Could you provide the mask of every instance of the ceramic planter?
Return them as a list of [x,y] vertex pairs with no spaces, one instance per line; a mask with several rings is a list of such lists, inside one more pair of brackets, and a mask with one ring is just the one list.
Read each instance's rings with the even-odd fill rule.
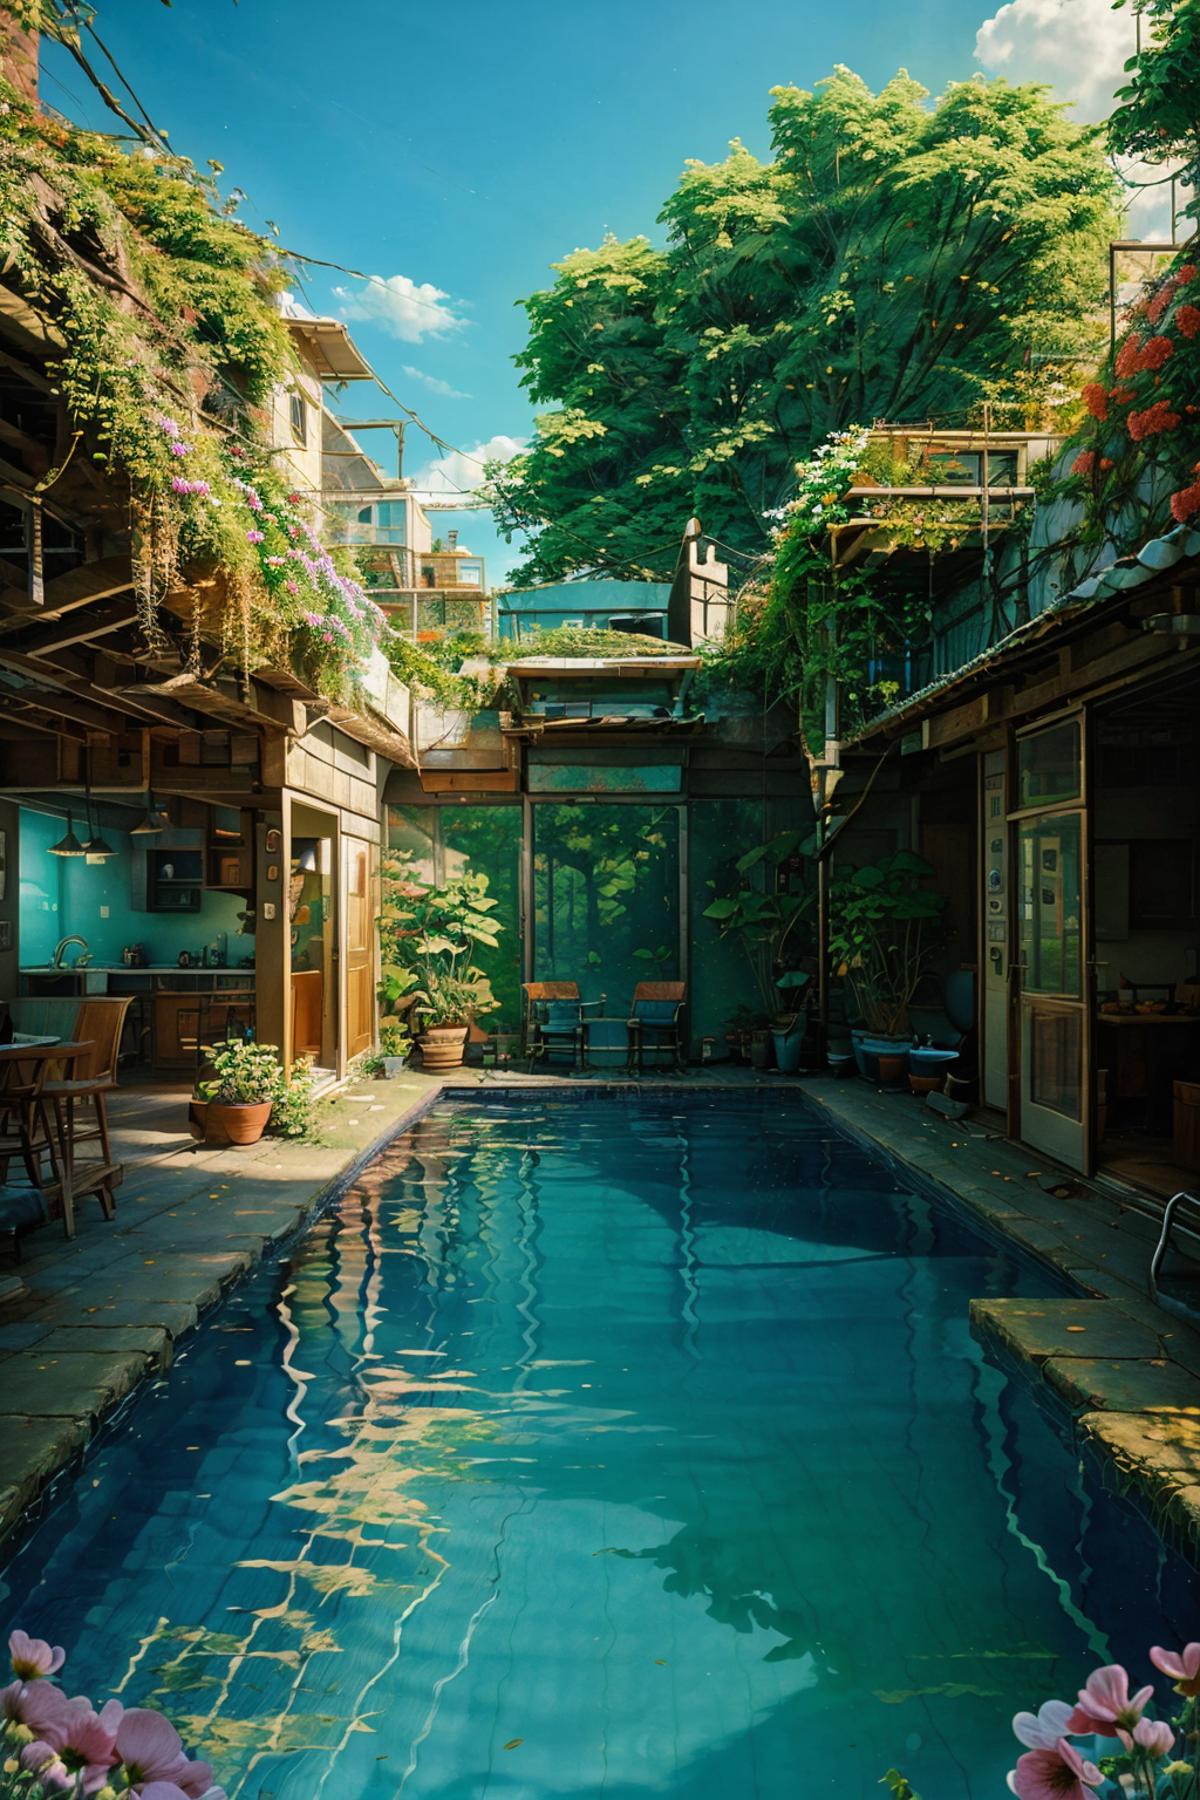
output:
[[806,1034],[804,1023],[801,1022],[791,1029],[773,1029],[772,1034],[774,1045],[776,1065],[781,1073],[796,1074],[800,1069]]
[[428,1027],[418,1039],[424,1067],[432,1071],[444,1071],[460,1067],[463,1062],[468,1028],[467,1024]]
[[[907,1069],[911,1040],[908,1036],[889,1036],[855,1029],[851,1034],[851,1041],[858,1070],[863,1079],[873,1082],[902,1079]],[[899,1068],[894,1067],[891,1077],[883,1076],[881,1065],[883,1058],[899,1059]]]
[[270,1118],[273,1103],[267,1102],[228,1104],[213,1102],[191,1102],[190,1118],[203,1108],[201,1119],[204,1142],[214,1145],[251,1146],[261,1139]]
[[407,1067],[408,1057],[404,1056],[385,1056],[381,1058],[381,1065],[380,1072],[382,1079],[389,1080],[396,1079]]

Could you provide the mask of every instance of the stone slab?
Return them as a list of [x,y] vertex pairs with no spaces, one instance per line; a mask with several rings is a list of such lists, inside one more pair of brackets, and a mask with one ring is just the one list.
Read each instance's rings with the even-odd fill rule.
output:
[[59,1296],[40,1312],[48,1330],[63,1326],[100,1327],[106,1329],[122,1326],[139,1326],[162,1328],[173,1341],[196,1325],[199,1310],[195,1303],[129,1295],[107,1300],[97,1300],[95,1296],[84,1290]]
[[0,1467],[3,1471],[3,1485],[0,1489],[0,1534],[9,1529],[23,1510],[84,1445],[89,1434],[85,1421],[69,1418],[0,1418]]
[[146,1371],[146,1355],[133,1351],[62,1352],[44,1356],[36,1349],[5,1358],[0,1386],[0,1419],[68,1417],[86,1421],[94,1419],[130,1391]]
[[1179,1365],[1164,1359],[1146,1360],[1131,1358],[1112,1360],[1063,1357],[1047,1359],[1043,1367],[1044,1380],[1074,1409],[1092,1410],[1099,1409],[1130,1414],[1178,1412],[1200,1415],[1200,1380]]
[[1017,1360],[1038,1365],[1055,1356],[1154,1359],[1162,1353],[1159,1335],[1150,1327],[1134,1319],[1113,1300],[1086,1298],[972,1300],[970,1310],[972,1333],[981,1340],[993,1340]]
[[[39,1358],[66,1353],[134,1352],[142,1355],[148,1367],[165,1368],[171,1360],[171,1335],[163,1326],[106,1324],[99,1318],[87,1325],[54,1327],[35,1347]],[[0,1384],[3,1384],[5,1363],[0,1362]]]

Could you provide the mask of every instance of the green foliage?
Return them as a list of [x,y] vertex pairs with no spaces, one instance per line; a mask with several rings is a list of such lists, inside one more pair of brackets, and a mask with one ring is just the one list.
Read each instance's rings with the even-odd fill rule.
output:
[[204,1046],[204,1054],[213,1074],[196,1082],[196,1097],[207,1102],[223,1105],[259,1104],[277,1101],[283,1082],[283,1072],[275,1046],[235,1039],[215,1046]]
[[762,884],[763,873],[789,858],[802,845],[803,833],[787,830],[747,852],[737,861],[736,870],[743,879],[733,892],[715,897],[702,914],[716,923],[720,937],[734,940],[748,960],[766,1016],[785,1014],[794,1005],[798,991],[808,984],[805,973],[784,967],[784,954],[796,925],[811,912],[811,894],[780,892]]
[[415,879],[411,858],[401,853],[386,856],[383,866],[384,904],[379,923],[382,952],[380,998],[393,1007],[402,1002],[405,1010],[427,1026],[467,1023],[498,1006],[485,973],[472,960],[478,946],[496,949],[502,924],[491,916],[498,903],[488,893],[488,876],[472,871],[437,888]]
[[720,164],[689,163],[663,212],[669,248],[658,252],[641,238],[574,253],[556,266],[557,281],[525,302],[531,330],[519,363],[533,400],[554,407],[539,418],[531,448],[491,477],[501,529],[535,533],[520,580],[554,580],[574,568],[613,567],[632,574],[671,571],[684,521],[694,512],[722,542],[756,554],[767,546],[770,514],[788,498],[794,463],[858,418],[976,416],[984,404],[1021,422],[1059,392],[1065,368],[1098,347],[1114,184],[1093,131],[1075,127],[1039,88],[978,79],[952,85],[936,103],[903,72],[877,94],[841,67],[814,93],[778,88],[771,111],[774,159],[763,164],[738,142]]
[[832,969],[846,980],[867,1028],[885,1035],[902,1034],[908,1027],[908,1009],[922,980],[929,973],[940,943],[939,929],[946,898],[922,885],[936,873],[931,865],[909,851],[903,851],[859,869],[836,870],[831,880],[829,954]]
[[880,1786],[886,1786],[893,1800],[920,1800],[920,1797],[912,1787],[905,1776],[895,1769],[889,1769],[881,1779]]
[[295,1140],[308,1139],[314,1135],[314,1078],[310,1064],[303,1060],[294,1065],[289,1078],[281,1083],[274,1100],[269,1126],[272,1134]]
[[[294,356],[276,300],[287,279],[274,247],[219,208],[214,177],[200,177],[189,162],[160,152],[129,154],[111,139],[43,117],[0,80],[0,247],[12,282],[63,343],[49,368],[77,431],[71,454],[105,468],[117,507],[128,507],[142,634],[153,645],[163,638],[161,602],[198,574],[206,582],[193,619],[193,662],[199,662],[201,636],[213,640],[243,669],[293,663],[326,696],[346,702],[355,695],[358,667],[375,646],[383,618],[359,587],[353,566],[335,564],[275,466],[260,408],[294,374]],[[49,9],[69,37],[78,9],[55,5]]]
[[562,626],[545,630],[519,642],[505,641],[496,645],[494,654],[507,660],[516,660],[534,656],[564,659],[619,658],[635,656],[675,656],[692,654],[688,647],[645,635],[594,627]]
[[1183,182],[1193,190],[1185,209],[1194,218],[1200,217],[1200,91],[1200,0],[1133,0],[1142,20],[1143,44],[1141,54],[1126,64],[1131,80],[1118,91],[1119,104],[1108,121],[1109,143],[1115,154],[1147,159],[1151,164],[1180,162]]

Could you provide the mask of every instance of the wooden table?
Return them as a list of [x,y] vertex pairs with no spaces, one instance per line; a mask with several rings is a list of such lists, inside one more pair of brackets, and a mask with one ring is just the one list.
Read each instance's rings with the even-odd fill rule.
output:
[[[17,1044],[0,1047],[0,1158],[5,1138],[12,1141],[7,1124],[16,1123],[14,1154],[20,1155],[32,1183],[39,1188],[47,1202],[56,1197],[61,1204],[65,1236],[75,1236],[75,1201],[85,1193],[98,1193],[106,1217],[113,1217],[112,1189],[122,1178],[122,1169],[107,1156],[97,1163],[76,1164],[75,1102],[97,1084],[72,1081],[77,1060],[93,1048],[93,1044],[54,1039],[44,1044]],[[43,1157],[50,1163],[50,1180],[44,1176],[41,1166]]]

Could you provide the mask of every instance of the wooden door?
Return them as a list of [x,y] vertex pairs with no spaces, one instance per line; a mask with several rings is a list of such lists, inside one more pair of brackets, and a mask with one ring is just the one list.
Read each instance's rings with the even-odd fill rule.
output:
[[351,1058],[371,1048],[375,1035],[375,994],[373,944],[373,913],[370,877],[370,846],[362,840],[343,838],[346,900],[345,909],[346,1055]]

